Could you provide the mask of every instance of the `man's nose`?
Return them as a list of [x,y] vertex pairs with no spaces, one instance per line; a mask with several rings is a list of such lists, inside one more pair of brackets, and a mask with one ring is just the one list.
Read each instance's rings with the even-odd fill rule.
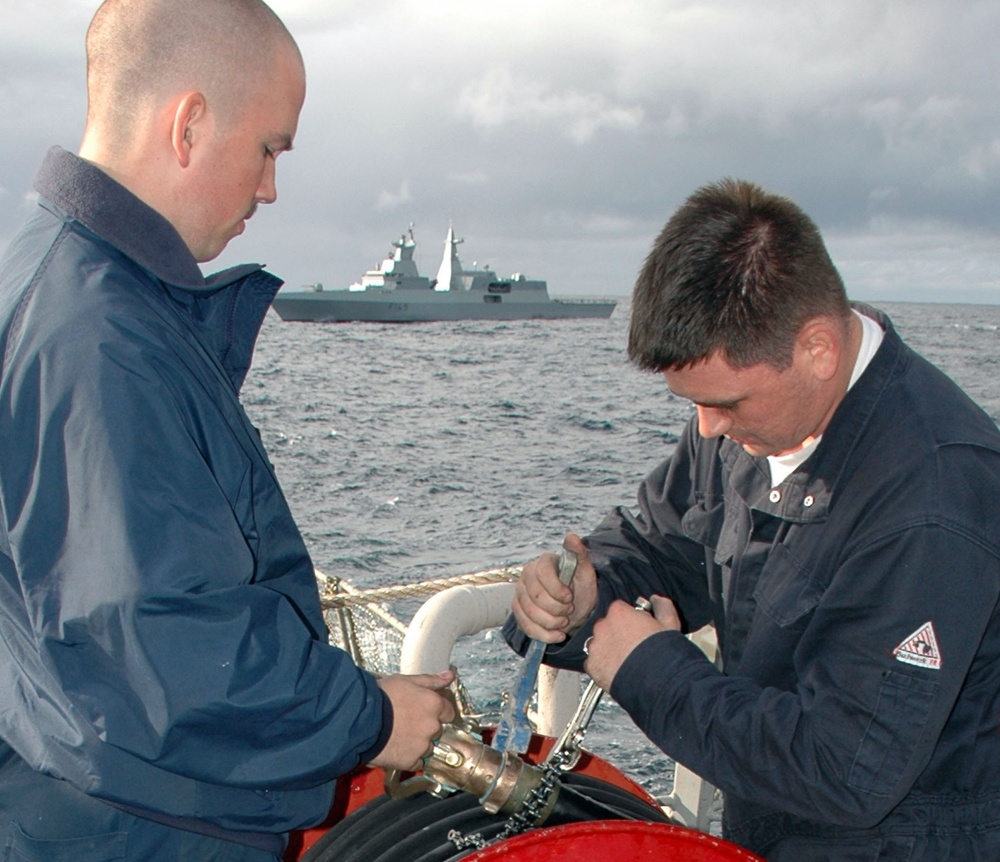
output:
[[258,188],[255,196],[255,200],[261,203],[271,204],[277,199],[275,161],[273,158],[269,158],[266,165]]
[[732,425],[732,421],[723,410],[711,407],[696,406],[698,418],[698,427],[700,435],[704,438],[709,439],[718,437],[726,433]]

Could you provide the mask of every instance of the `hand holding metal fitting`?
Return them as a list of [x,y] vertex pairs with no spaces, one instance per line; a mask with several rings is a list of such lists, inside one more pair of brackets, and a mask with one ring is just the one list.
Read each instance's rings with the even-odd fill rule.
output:
[[[546,764],[559,763],[563,769],[572,769],[578,761],[582,752],[581,745],[587,729],[604,691],[595,680],[591,679],[573,716],[545,759]],[[652,603],[644,597],[638,597],[633,608],[638,611],[648,612],[652,610]],[[588,637],[581,648],[585,654],[589,655],[589,645],[593,637]]]
[[[587,658],[583,669],[603,688],[609,688],[620,667],[639,643],[657,632],[673,629],[680,629],[680,621],[673,604],[670,600],[661,596],[654,596],[652,600],[640,597],[632,607],[622,601],[616,601],[611,604],[605,616],[594,624],[592,637],[586,644]],[[636,615],[635,610],[644,611]]]

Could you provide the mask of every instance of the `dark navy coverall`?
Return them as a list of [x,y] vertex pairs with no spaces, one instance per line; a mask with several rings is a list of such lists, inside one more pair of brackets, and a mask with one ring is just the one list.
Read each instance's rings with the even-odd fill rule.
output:
[[[693,418],[673,454],[642,482],[635,512],[617,509],[586,539],[600,577],[599,619],[613,599],[661,594],[673,598],[689,632],[713,621],[721,641],[722,671],[678,631],[647,638],[627,659],[612,682],[611,694],[658,747],[725,792],[724,835],[775,862],[872,862],[876,860],[999,860],[1000,852],[1000,430],[949,378],[904,345],[884,315],[859,306],[887,331],[878,352],[843,400],[813,455],[774,490],[767,465],[727,439],[701,440]],[[546,654],[551,664],[580,668],[592,622]],[[524,643],[511,617],[504,632],[516,647]]]

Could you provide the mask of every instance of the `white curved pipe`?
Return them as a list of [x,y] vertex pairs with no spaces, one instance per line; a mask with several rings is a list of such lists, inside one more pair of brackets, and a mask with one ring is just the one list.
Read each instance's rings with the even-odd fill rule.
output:
[[[514,583],[500,583],[475,586],[459,585],[436,594],[421,605],[408,627],[401,646],[400,672],[405,674],[436,673],[450,667],[453,647],[459,638],[502,625],[509,613],[514,590]],[[561,671],[542,666],[538,680],[538,714],[534,716],[538,732],[550,736],[558,736],[573,715],[580,696],[579,675],[573,672]],[[510,680],[509,687],[513,689],[515,680]]]
[[400,671],[405,674],[434,673],[449,669],[452,650],[458,638],[502,625],[510,611],[514,588],[514,583],[499,583],[479,586],[460,585],[448,589],[434,595],[421,605],[407,629],[401,648]]

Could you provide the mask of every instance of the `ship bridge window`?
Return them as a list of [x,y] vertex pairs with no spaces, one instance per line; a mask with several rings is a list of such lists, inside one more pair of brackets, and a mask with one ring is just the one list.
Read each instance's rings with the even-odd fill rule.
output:
[[487,289],[490,294],[502,293],[509,294],[511,290],[511,286],[509,282],[490,282]]
[[485,303],[502,303],[502,297],[498,295],[485,294],[483,298]]

